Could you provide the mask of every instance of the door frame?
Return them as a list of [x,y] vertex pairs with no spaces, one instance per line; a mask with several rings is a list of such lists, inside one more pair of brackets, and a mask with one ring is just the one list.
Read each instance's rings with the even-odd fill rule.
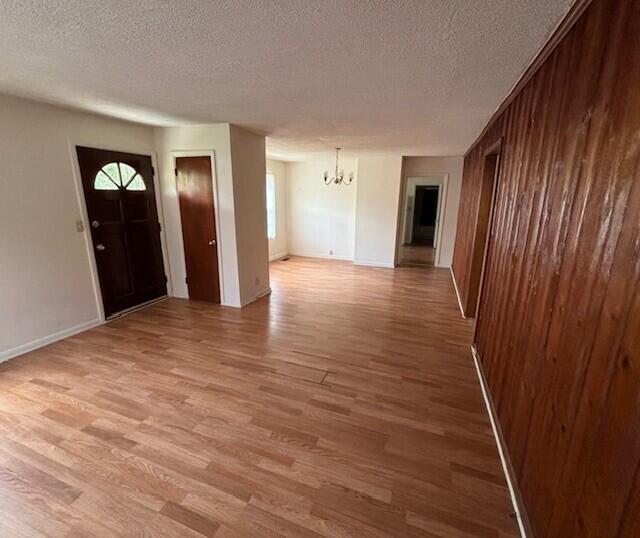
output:
[[[154,171],[153,178],[154,191],[156,195],[156,206],[158,221],[161,226],[160,239],[164,270],[167,277],[167,295],[151,302],[163,299],[173,294],[173,288],[166,239],[166,232],[162,194],[160,187],[157,159],[155,152],[144,146],[138,147],[134,145],[130,147],[126,147],[98,142],[94,139],[69,137],[67,142],[80,219],[83,224],[83,230],[84,242],[90,269],[90,273],[98,317],[101,323],[106,322],[102,293],[99,281],[97,263],[90,230],[90,223],[76,148],[81,146],[110,151],[135,154],[150,157]],[[138,305],[134,310],[145,305]]]
[[[503,157],[503,137],[500,137],[497,141],[487,148],[483,154],[482,174],[484,179],[485,168],[487,157],[495,155],[497,159],[495,167],[491,195],[487,232],[485,240],[478,292],[474,314],[474,321],[473,344],[475,346],[477,339],[478,330],[481,319],[479,315],[482,302],[486,276],[485,271],[488,264],[492,231],[494,231],[495,209],[499,188]],[[474,244],[477,231],[477,225],[474,231]]]
[[[173,172],[176,168],[176,158],[185,157],[209,157],[210,159],[213,196],[214,219],[216,230],[216,243],[218,270],[220,297],[220,304],[225,305],[225,296],[223,270],[222,247],[223,240],[220,225],[219,212],[219,201],[216,170],[215,150],[184,150],[174,151],[170,151],[171,161],[171,168],[173,176],[173,186],[178,194],[177,178]],[[182,223],[178,218],[178,224],[179,228],[178,232],[181,243],[183,241]],[[186,261],[184,248],[184,244],[182,244],[181,254],[183,258],[183,262],[186,268]],[[178,213],[180,214],[179,202],[178,204]]]
[[[403,176],[400,192],[400,216],[397,227],[396,234],[395,260],[394,265],[398,266],[399,253],[404,241],[406,231],[407,215],[407,191],[410,179],[418,180],[414,187],[421,186],[440,186],[439,190],[437,214],[437,219],[436,250],[434,258],[434,267],[439,267],[440,263],[442,243],[444,227],[444,220],[446,216],[446,206],[448,198],[448,191],[449,173],[433,173],[435,174]],[[414,200],[415,198],[415,187],[414,189]]]
[[[417,193],[419,188],[427,188],[425,189],[433,188],[437,189],[436,214],[434,229],[434,241],[436,252],[439,245],[438,234],[440,229],[439,225],[443,185],[439,183],[434,185],[417,183],[413,185],[414,203],[411,214],[411,218],[406,218],[410,215],[405,215],[405,224],[404,237],[408,234],[412,243],[415,224],[416,213],[415,213]],[[410,227],[406,227],[410,220],[411,224]]]

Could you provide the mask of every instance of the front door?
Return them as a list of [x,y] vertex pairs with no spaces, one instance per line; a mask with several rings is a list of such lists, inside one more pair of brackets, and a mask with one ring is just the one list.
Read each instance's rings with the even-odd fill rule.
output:
[[190,299],[201,300],[220,304],[220,294],[214,204],[211,158],[207,156],[197,157],[177,157],[175,170],[180,209],[186,268],[188,290]]
[[77,146],[77,151],[104,308],[106,318],[149,301],[165,296],[167,292],[153,179],[153,169],[150,157]]

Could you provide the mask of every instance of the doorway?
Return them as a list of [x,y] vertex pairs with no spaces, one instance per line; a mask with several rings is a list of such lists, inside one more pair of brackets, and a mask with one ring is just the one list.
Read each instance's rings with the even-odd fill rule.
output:
[[105,317],[108,318],[167,295],[167,280],[165,275],[153,178],[153,167],[149,156],[125,153],[78,146],[76,150],[82,181]]
[[469,290],[465,310],[466,317],[476,317],[476,328],[479,321],[480,302],[485,271],[488,263],[489,253],[489,244],[491,232],[495,194],[497,188],[500,160],[501,140],[485,152],[483,168],[481,189],[472,248],[472,255],[469,282]]
[[444,178],[421,178],[409,177],[406,183],[404,197],[401,235],[398,247],[397,260],[399,266],[432,266],[437,265],[440,236],[440,223],[444,184]]
[[190,299],[220,304],[220,291],[217,237],[211,156],[192,156],[175,158],[175,171],[181,218],[186,270],[186,281]]

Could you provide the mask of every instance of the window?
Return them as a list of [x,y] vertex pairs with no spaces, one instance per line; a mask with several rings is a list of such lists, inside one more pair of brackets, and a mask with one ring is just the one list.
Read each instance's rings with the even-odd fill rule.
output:
[[146,190],[146,186],[140,174],[132,167],[124,163],[119,163],[113,162],[104,166],[96,175],[94,182],[94,190],[114,190],[123,189],[131,191],[142,191]]
[[266,178],[266,190],[267,212],[267,234],[269,239],[274,239],[276,236],[276,195],[275,176],[271,173],[267,173]]

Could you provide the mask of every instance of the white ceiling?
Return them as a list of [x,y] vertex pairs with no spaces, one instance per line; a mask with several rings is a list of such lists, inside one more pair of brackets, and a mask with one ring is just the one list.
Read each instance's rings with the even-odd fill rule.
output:
[[348,152],[391,151],[409,155],[447,155],[464,153],[566,12],[573,0],[145,0],[1,0],[0,5],[0,91],[155,125],[230,122],[266,134],[270,155],[292,159],[341,145]]

